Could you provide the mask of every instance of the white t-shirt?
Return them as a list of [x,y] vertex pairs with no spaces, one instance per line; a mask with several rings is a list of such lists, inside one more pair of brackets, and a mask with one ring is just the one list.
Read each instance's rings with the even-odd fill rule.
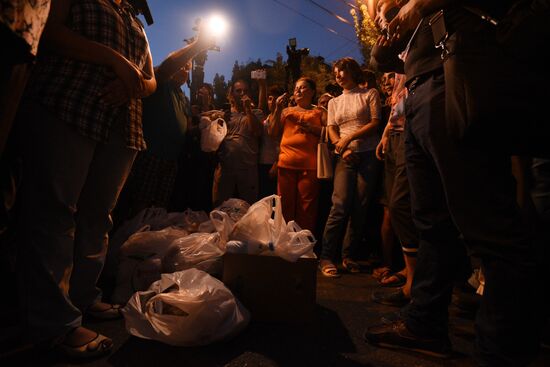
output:
[[[330,100],[328,106],[328,126],[338,126],[340,137],[346,137],[358,130],[368,123],[374,118],[381,119],[381,105],[379,93],[375,88],[368,89],[357,87],[351,90],[345,91],[341,95]],[[355,152],[360,152],[374,150],[379,142],[380,136],[378,129],[368,135],[350,142],[348,147]]]

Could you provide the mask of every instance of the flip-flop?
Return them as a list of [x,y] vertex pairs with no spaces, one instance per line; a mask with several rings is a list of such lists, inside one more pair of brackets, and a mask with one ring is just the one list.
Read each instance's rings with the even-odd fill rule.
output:
[[330,263],[327,263],[323,265],[319,263],[319,268],[323,276],[331,278],[337,278],[341,276],[342,275],[338,273],[338,269],[337,268],[334,264]]
[[89,309],[87,310],[86,315],[100,320],[113,320],[118,319],[122,317],[121,310],[121,306],[117,304],[110,304],[110,307],[103,310],[93,310]]
[[[392,273],[380,279],[379,282],[381,287],[402,287],[406,282],[406,276],[400,273]],[[383,283],[383,281],[392,277],[396,278],[397,279],[391,282]]]
[[85,359],[97,357],[102,356],[108,354],[112,350],[113,346],[113,341],[109,338],[96,332],[95,338],[88,342],[81,345],[75,346],[70,345],[65,343],[65,342],[58,344],[56,348],[63,354],[66,356],[77,359]]
[[342,267],[347,271],[350,273],[354,273],[354,274],[362,272],[359,264],[353,260],[351,259],[344,259],[342,263]]

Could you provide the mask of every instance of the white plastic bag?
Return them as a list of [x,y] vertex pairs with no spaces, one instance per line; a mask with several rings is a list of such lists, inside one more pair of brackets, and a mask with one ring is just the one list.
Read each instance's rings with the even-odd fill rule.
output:
[[300,257],[311,258],[317,258],[313,251],[314,246],[316,241],[314,235],[308,230],[303,230],[296,222],[292,221],[286,225],[286,230],[281,233],[280,234],[275,244],[274,243],[273,255],[281,257],[288,261],[293,262],[297,261]]
[[250,319],[249,313],[223,283],[204,272],[196,269],[190,269],[172,274],[163,274],[161,280],[152,284],[148,291],[135,293],[129,302],[122,310],[126,323],[126,329],[132,335],[143,338],[157,340],[174,346],[191,346],[206,345],[235,335],[246,327]]
[[224,212],[229,215],[229,216],[235,223],[239,221],[248,211],[250,207],[250,204],[244,200],[236,198],[231,198],[226,200],[219,206],[215,210]]
[[273,247],[281,232],[285,230],[286,226],[282,213],[280,196],[272,195],[262,199],[250,206],[247,212],[235,225],[229,237],[230,240],[242,241],[247,244],[247,250],[249,254],[258,254]]
[[216,230],[216,233],[194,233],[188,236],[174,240],[169,249],[162,258],[162,271],[170,273],[191,268],[196,268],[207,272],[211,274],[221,274],[222,268],[221,258],[226,250],[226,245],[229,233],[233,226],[233,222],[226,213],[213,210],[210,215],[211,222]]
[[[219,244],[219,233],[194,233],[183,238],[176,240],[162,258],[162,271],[168,273],[179,271],[191,268],[196,268],[211,273],[216,273],[216,269],[209,270],[209,267],[205,267],[206,263],[201,265],[201,263],[208,260],[213,260],[217,258],[221,258],[226,251]],[[210,261],[208,264],[212,264]]]
[[227,125],[223,118],[218,118],[212,119],[207,116],[203,116],[200,120],[199,127],[201,131],[201,150],[205,152],[213,152],[217,151],[221,143],[225,137],[227,133]]
[[189,233],[202,232],[200,229],[202,224],[209,221],[209,215],[204,211],[194,211],[188,208],[183,213],[183,226]]
[[315,257],[313,251],[313,247],[316,241],[312,233],[308,230],[303,230],[293,221],[286,224],[282,214],[282,209],[281,198],[276,195],[272,195],[260,200],[251,206],[245,215],[235,225],[229,237],[233,241],[240,241],[246,245],[234,246],[232,242],[231,252],[241,252],[245,251],[249,254],[278,256],[292,262],[303,256],[306,257]]
[[119,260],[116,275],[116,283],[112,298],[113,302],[120,304],[125,304],[134,292],[147,289],[151,283],[159,279],[162,271],[162,263],[161,259],[170,248],[176,239],[183,238],[188,235],[187,231],[183,229],[174,227],[169,227],[159,231],[149,231],[134,233],[121,247],[119,253]]

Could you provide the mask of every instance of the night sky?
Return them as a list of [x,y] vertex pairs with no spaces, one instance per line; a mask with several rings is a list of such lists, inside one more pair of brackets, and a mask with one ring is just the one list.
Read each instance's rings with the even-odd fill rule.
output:
[[[236,59],[243,63],[260,59],[264,62],[276,58],[277,51],[281,53],[286,61],[286,47],[289,38],[297,38],[298,48],[309,47],[311,56],[324,56],[328,63],[344,56],[350,56],[362,61],[353,27],[338,20],[332,15],[317,6],[314,2],[334,13],[353,21],[349,12],[350,8],[344,0],[317,0],[313,2],[308,0],[192,0],[147,0],[155,22],[152,26],[146,26],[146,30],[152,50],[154,65],[159,64],[170,52],[183,46],[183,40],[194,35],[192,28],[197,17],[206,18],[214,12],[226,16],[230,25],[229,34],[220,42],[221,52],[210,51],[205,68],[205,82],[211,82],[215,73],[224,74],[227,80],[231,78],[231,70]],[[324,27],[334,29],[339,35],[330,32]],[[294,8],[304,16],[290,10],[286,7]]]

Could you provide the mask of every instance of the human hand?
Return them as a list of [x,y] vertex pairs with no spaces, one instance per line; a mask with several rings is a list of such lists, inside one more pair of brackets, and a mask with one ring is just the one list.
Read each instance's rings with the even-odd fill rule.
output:
[[[387,31],[387,27],[390,20],[391,22],[391,14],[395,14],[393,9],[397,9],[397,5],[395,0],[379,0],[376,7],[376,13],[374,21],[375,24],[383,33]],[[390,16],[390,19],[387,17]]]
[[310,123],[306,122],[300,120],[300,121],[297,122],[298,126],[298,131],[301,133],[312,133],[312,131],[313,131],[311,126]]
[[382,137],[382,138],[376,148],[376,156],[378,160],[383,161],[385,157],[386,148],[388,139],[387,137]]
[[145,88],[145,82],[144,77],[141,71],[135,64],[131,62],[121,55],[120,55],[112,65],[113,70],[124,86],[129,97],[139,98],[143,92]]
[[351,141],[352,139],[349,137],[341,137],[335,144],[335,152],[342,155],[345,150]]
[[389,41],[394,42],[398,40],[403,37],[406,33],[413,30],[418,24],[422,18],[419,8],[418,1],[412,0],[404,4],[399,11],[392,21],[388,25],[388,34],[390,38]]
[[246,95],[241,98],[241,100],[242,106],[245,113],[247,114],[252,113],[253,104],[252,101],[249,96]]
[[282,96],[277,97],[275,104],[277,109],[278,108],[281,109],[286,107],[288,104],[288,98],[289,94],[286,92],[281,95]]
[[197,29],[197,35],[195,39],[195,43],[201,51],[210,49],[216,47],[216,39],[207,29],[206,25],[201,21],[196,25]]

